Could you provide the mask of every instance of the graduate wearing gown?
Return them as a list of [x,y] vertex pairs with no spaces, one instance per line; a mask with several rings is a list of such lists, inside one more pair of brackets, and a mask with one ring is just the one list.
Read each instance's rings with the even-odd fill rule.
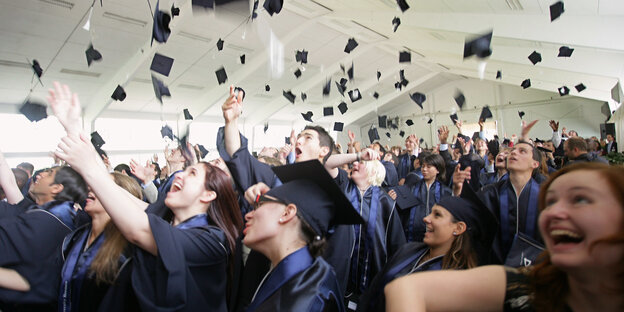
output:
[[363,221],[323,167],[316,159],[290,165],[273,168],[284,184],[272,189],[258,189],[256,209],[246,215],[245,237],[243,241],[249,247],[262,253],[271,260],[272,268],[256,290],[253,299],[245,311],[344,311],[342,300],[342,293],[333,270],[320,255],[320,249],[324,243],[331,225],[349,223],[362,223]]

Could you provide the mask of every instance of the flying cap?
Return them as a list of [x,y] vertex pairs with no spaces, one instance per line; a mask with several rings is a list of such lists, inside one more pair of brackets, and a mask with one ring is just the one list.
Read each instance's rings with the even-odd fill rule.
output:
[[124,101],[126,97],[126,94],[124,88],[119,85],[118,85],[111,96],[112,99],[119,101]]
[[397,3],[402,12],[404,12],[410,8],[406,1],[407,0],[397,0]]
[[422,109],[423,109],[423,105],[422,105],[426,100],[426,95],[422,93],[418,92],[416,92],[414,93],[409,95],[412,100]]
[[296,61],[301,63],[302,64],[306,64],[307,62],[308,51],[304,50],[298,51],[300,50],[296,51],[295,59]]
[[457,123],[459,119],[457,113],[453,113],[455,114],[452,114],[449,116],[453,123],[455,124]]
[[523,119],[524,115],[525,117],[525,112],[523,111],[518,111],[518,116],[519,114],[520,119]]
[[333,116],[334,112],[333,111],[333,107],[331,106],[327,107],[324,107],[323,110],[323,116]]
[[558,88],[558,93],[559,91],[560,96],[564,96],[569,94],[570,90],[567,86],[563,86]]
[[463,57],[466,58],[475,55],[479,58],[484,58],[490,56],[492,53],[490,46],[493,32],[491,30],[490,32],[479,36],[468,41],[465,40]]
[[399,63],[407,63],[411,62],[411,53],[408,51],[401,51],[399,54]]
[[174,60],[174,59],[163,55],[158,53],[155,53],[150,68],[151,70],[161,74],[165,76],[169,76]]
[[347,104],[345,102],[341,102],[338,106],[339,111],[340,109],[341,114],[345,114],[347,112],[348,108]]
[[529,88],[531,86],[531,82],[530,79],[525,79],[521,84],[521,85],[523,88],[524,89]]
[[354,76],[354,66],[353,61],[351,67],[347,70],[347,74],[349,78],[349,80],[353,80]]
[[528,57],[528,59],[533,63],[531,64],[535,65],[543,60],[542,59],[541,54],[536,51],[533,51]]
[[413,119],[407,119],[406,121],[406,125],[409,126],[411,126],[415,123],[411,120]]
[[313,114],[313,112],[311,111],[309,111],[305,113],[301,113],[301,114],[304,119],[305,120],[309,122],[313,122],[312,118]]
[[305,102],[307,99],[307,94],[303,92],[302,91],[300,96],[302,101]]
[[153,15],[153,26],[152,39],[151,44],[155,40],[161,43],[165,43],[168,39],[171,33],[169,26],[171,20],[171,16],[164,12],[159,10],[159,2],[158,0],[155,7],[155,11]]
[[489,106],[484,106],[482,109],[479,119],[480,121],[484,121],[488,119],[493,117],[491,110],[490,111]]
[[288,90],[288,91],[283,90],[283,96],[289,101],[293,104],[294,104],[296,97],[297,96],[290,91],[292,90]]
[[341,132],[343,131],[344,123],[340,122],[335,122],[334,125],[333,130],[336,131]]
[[203,145],[199,144],[197,146],[200,152],[201,159],[205,158],[206,156],[209,152]]
[[97,131],[95,131],[90,134],[91,138],[90,140],[96,149],[101,149],[102,146],[106,143]]
[[331,86],[331,78],[329,78],[326,82],[324,86],[323,87],[323,91],[322,91],[324,96],[328,96],[330,94]]
[[387,128],[388,120],[386,115],[382,115],[384,116],[378,116],[378,122],[379,128]]
[[302,74],[301,70],[298,68],[297,69],[294,73],[294,74],[297,79],[300,78],[300,77]]
[[219,51],[223,50],[224,42],[221,38],[219,38],[216,44],[218,51]]
[[454,95],[454,100],[461,110],[466,102],[464,94],[459,90],[456,90],[455,94]]
[[370,129],[369,129],[367,134],[368,134],[369,139],[371,143],[375,141],[380,139],[379,134],[377,128],[373,127],[375,126],[373,124]]
[[559,52],[558,57],[571,57],[572,54],[574,50],[573,48],[570,48],[566,46],[562,46],[559,48]]
[[398,28],[401,23],[401,21],[399,17],[394,17],[392,21],[393,28],[393,32],[396,32]]
[[225,70],[224,67],[222,67],[216,71],[215,72],[219,85],[220,85],[226,82],[228,78]]
[[170,97],[171,95],[169,90],[167,86],[165,86],[163,82],[159,79],[152,75],[152,81],[155,95],[159,102],[162,104],[162,96],[166,96]]
[[354,38],[350,38],[347,43],[345,47],[344,52],[349,53],[355,49],[359,44],[357,42]]
[[193,120],[193,116],[192,116],[187,108],[186,107],[183,111],[184,116],[185,120]]
[[175,139],[174,138],[173,132],[171,128],[167,125],[165,125],[161,128],[160,133],[161,131],[161,136],[164,138],[168,137],[171,140]]
[[283,0],[265,0],[263,6],[270,15],[273,16],[273,14],[278,14],[281,12],[283,5]]
[[551,22],[559,18],[564,11],[564,5],[563,1],[558,1],[550,6],[550,16]]
[[47,107],[43,104],[29,100],[25,101],[19,109],[19,112],[25,116],[29,120],[32,122],[39,121],[47,118]]
[[244,65],[245,64],[245,60],[246,58],[245,54],[241,54],[243,55],[240,55],[239,60],[240,58],[240,63]]
[[500,70],[498,70],[496,75],[496,79],[502,79],[502,71]]
[[360,91],[359,93],[359,89],[354,89],[348,92],[348,94],[350,99],[352,103],[357,101],[361,99],[362,97]]
[[88,48],[85,52],[86,57],[88,66],[90,66],[93,61],[100,61],[102,58],[102,56],[100,52],[94,49],[93,45],[91,43]]
[[583,83],[579,83],[579,84],[575,86],[575,89],[578,91],[576,92],[581,92],[586,89],[586,87]]

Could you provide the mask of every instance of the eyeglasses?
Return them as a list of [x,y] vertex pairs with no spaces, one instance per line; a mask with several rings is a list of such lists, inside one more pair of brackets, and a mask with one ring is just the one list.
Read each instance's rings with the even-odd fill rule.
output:
[[259,208],[262,205],[266,203],[270,203],[270,202],[282,204],[286,206],[290,204],[289,203],[283,200],[282,200],[275,198],[269,197],[262,195],[258,195],[253,205],[253,209],[255,210]]

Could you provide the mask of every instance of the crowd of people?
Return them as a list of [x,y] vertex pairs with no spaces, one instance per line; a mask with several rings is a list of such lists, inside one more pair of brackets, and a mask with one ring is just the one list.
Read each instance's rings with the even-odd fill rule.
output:
[[481,131],[471,137],[462,133],[462,122],[456,122],[457,134],[451,138],[448,126],[438,128],[438,141],[433,148],[424,148],[415,133],[406,137],[405,146],[386,146],[376,141],[366,146],[349,131],[347,148],[343,151],[322,126],[307,125],[298,135],[293,131],[286,147],[266,147],[256,155],[249,149],[247,139],[238,131],[244,96],[232,86],[222,108],[224,124],[218,131],[215,145],[220,157],[204,163],[205,149],[181,139],[178,147],[165,152],[166,166],[160,167],[156,158],[143,165],[134,160],[112,167],[105,152],[83,132],[79,99],[67,86],[56,83],[47,100],[66,133],[54,154],[63,164],[37,170],[27,162],[11,169],[0,152],[0,183],[3,199],[0,203],[0,311],[414,311],[436,310],[489,311],[624,311],[624,167],[609,164],[603,156],[618,149],[612,134],[604,141],[583,138],[551,119],[552,138],[530,139],[530,131],[537,121],[523,124],[519,137],[486,139],[480,119]]

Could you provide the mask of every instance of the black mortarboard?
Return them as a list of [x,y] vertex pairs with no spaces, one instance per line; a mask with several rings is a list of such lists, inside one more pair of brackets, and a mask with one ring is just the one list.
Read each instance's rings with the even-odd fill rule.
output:
[[422,110],[423,106],[422,104],[426,101],[426,95],[422,93],[418,92],[416,92],[414,93],[409,95],[412,100],[413,100]]
[[570,90],[567,86],[563,86],[558,88],[558,93],[559,91],[560,96],[564,96],[569,94]]
[[349,78],[349,80],[353,80],[354,74],[354,66],[353,61],[351,67],[347,70],[347,74]]
[[586,89],[586,87],[583,83],[579,83],[579,84],[575,86],[575,89],[578,91],[576,92],[581,92]]
[[496,75],[496,79],[502,79],[502,71],[500,70],[498,70]]
[[118,85],[111,96],[112,99],[119,101],[124,101],[126,97],[126,94],[123,88],[119,85]]
[[563,1],[558,1],[550,6],[550,14],[551,22],[560,17],[561,15],[564,11],[564,5]]
[[406,1],[407,0],[397,0],[397,3],[402,12],[404,12],[410,8]]
[[268,92],[270,91],[270,85],[266,84],[265,87],[265,91]]
[[496,157],[499,152],[500,148],[498,141],[499,140],[494,139],[487,142],[486,144],[489,152]]
[[242,55],[238,58],[240,59],[240,63],[244,65],[245,63],[245,61],[246,57],[244,53],[243,55]]
[[377,78],[378,82],[381,76],[381,72],[379,71],[377,71]]
[[401,21],[399,17],[394,17],[392,21],[393,29],[394,32],[396,32],[398,28],[401,23]]
[[411,119],[407,119],[406,121],[406,125],[408,126],[412,126],[414,123]]
[[455,95],[453,95],[453,99],[455,99],[455,104],[456,102],[458,107],[459,105],[459,109],[462,109],[466,103],[466,98],[463,93],[459,90],[455,90]]
[[219,38],[217,43],[216,45],[218,49],[218,51],[224,50],[223,49],[224,44],[224,40],[221,39],[221,38]]
[[511,139],[505,138],[504,139],[502,143],[504,145],[509,145],[511,141],[509,140]]
[[466,58],[475,55],[479,58],[484,58],[490,56],[492,53],[490,46],[493,32],[491,30],[488,34],[481,35],[469,41],[465,41],[463,57]]
[[228,78],[225,70],[224,67],[222,67],[216,71],[215,72],[219,85],[224,83],[226,82]]
[[534,65],[542,61],[542,59],[541,54],[536,51],[533,51],[528,57],[528,58],[532,63]]
[[88,66],[90,66],[93,61],[98,61],[102,59],[102,56],[100,52],[94,49],[93,45],[91,43],[88,48],[85,52],[87,60]]
[[295,57],[296,61],[301,63],[302,64],[306,64],[307,62],[308,51],[302,50],[300,51],[296,51],[296,53]]
[[172,4],[171,10],[172,20],[174,16],[179,16],[180,12],[180,8],[176,8],[174,4]]
[[102,146],[106,143],[96,130],[95,131],[91,133],[91,142],[96,149],[101,149]]
[[199,144],[198,143],[198,148],[200,152],[201,159],[205,158],[206,156],[209,152],[203,145]]
[[357,101],[361,99],[361,93],[358,91],[360,90],[356,88],[348,92],[349,97],[352,103]]
[[257,17],[257,11],[259,3],[259,0],[254,0],[252,12],[252,19],[258,18]]
[[333,116],[334,112],[333,111],[333,107],[331,106],[327,107],[324,107],[323,110],[323,116]]
[[334,125],[333,130],[335,131],[339,131],[339,132],[343,131],[344,123],[340,122],[335,122]]
[[523,88],[524,89],[529,88],[531,86],[531,82],[530,79],[525,79],[521,84],[521,85]]
[[168,137],[169,139],[173,140],[174,138],[174,136],[172,130],[168,125],[165,125],[161,128],[160,133],[161,131],[161,136],[164,138]]
[[407,86],[409,82],[405,77],[404,71],[402,68],[399,72],[399,76],[400,80],[402,86]]
[[341,78],[339,83],[341,87],[342,86],[345,90],[346,88],[346,87],[348,80],[345,78]]
[[573,48],[570,48],[566,46],[562,46],[559,48],[559,52],[558,57],[570,57],[572,54],[574,50]]
[[185,120],[193,120],[193,116],[192,116],[187,108],[186,107],[183,111],[184,116]]
[[171,19],[170,15],[166,13],[159,10],[159,1],[157,1],[154,14],[153,15],[153,23],[152,44],[154,40],[161,43],[165,43],[167,40],[171,32],[169,25]]
[[234,92],[237,98],[240,92],[242,92],[242,100],[244,100],[245,99],[246,93],[244,89],[240,87],[236,87],[234,88]]
[[297,69],[294,73],[295,77],[298,79],[302,74],[301,70],[299,69]]
[[47,106],[38,102],[28,100],[23,103],[19,109],[19,112],[25,116],[29,120],[32,122],[37,121],[43,120],[43,119],[47,118]]
[[266,133],[269,128],[269,124],[270,123],[266,122],[265,121],[263,131],[266,135]]
[[150,68],[151,70],[161,74],[168,77],[172,67],[174,60],[175,59],[159,54],[160,53],[155,53]]
[[274,14],[278,14],[281,12],[283,5],[283,0],[265,0],[263,6],[266,10],[271,16]]
[[[551,153],[554,152],[542,146],[537,146],[536,148],[540,151],[546,153]],[[538,142],[537,139],[535,140],[536,144]],[[539,140],[542,142],[543,142],[545,141]]]
[[399,133],[400,136],[403,137],[404,137],[405,133],[402,129]]
[[489,106],[484,106],[482,109],[479,119],[480,121],[484,121],[488,119],[493,117],[491,110],[490,111]]
[[268,191],[265,195],[276,198],[284,202],[294,204],[297,208],[297,214],[303,218],[312,228],[319,239],[326,237],[329,229],[338,224],[363,224],[363,220],[356,210],[320,162],[316,160],[303,161],[289,165],[275,167],[271,168],[283,184]]
[[378,122],[379,128],[387,128],[387,122],[388,124],[387,116],[385,115],[381,116],[378,116]]
[[368,131],[368,136],[371,143],[375,141],[380,139],[377,128],[373,127],[371,127]]
[[43,73],[43,70],[37,60],[33,59],[31,66],[32,69],[38,78],[40,83],[43,85],[41,82],[41,79],[40,79]]
[[396,89],[400,91],[402,89],[402,85],[400,81],[398,82],[397,82],[394,84],[395,88]]
[[301,92],[301,99],[304,103],[307,99],[307,94],[303,92]]
[[402,63],[407,62],[411,62],[411,55],[410,51],[401,51],[399,55],[399,62]]
[[214,8],[214,4],[215,0],[192,0],[192,5],[194,6],[201,7],[206,9],[210,8]]
[[324,96],[328,96],[330,93],[331,79],[332,78],[328,79],[323,88],[323,94]]
[[[335,83],[338,90],[341,95],[344,96],[344,92],[346,91],[346,86],[341,85],[337,80]],[[344,79],[343,77],[342,79]]]
[[456,124],[459,119],[457,113],[453,113],[455,114],[452,114],[449,116],[453,123]]
[[288,90],[288,91],[283,90],[283,96],[289,101],[293,104],[294,104],[296,97],[297,96],[290,91],[292,90]]
[[520,119],[523,119],[524,115],[525,117],[525,112],[523,111],[518,111],[518,116],[519,114]]
[[309,111],[304,114],[305,113],[301,113],[301,114],[304,119],[305,120],[309,122],[313,122],[312,118],[313,114],[313,112],[311,111]]
[[373,95],[374,98],[377,99],[379,98],[379,96],[378,92],[374,92]]
[[387,132],[385,133],[388,138],[391,138],[391,136],[390,132]]
[[345,47],[344,52],[349,53],[357,47],[358,45],[357,41],[353,38],[350,38],[347,43]]
[[338,106],[339,111],[340,109],[341,114],[347,113],[346,112],[348,109],[348,107],[346,103],[345,102],[341,102]]
[[430,124],[434,121],[433,120],[430,116],[427,122],[429,124]]
[[162,101],[162,97],[165,96],[171,96],[170,92],[167,86],[165,86],[163,82],[159,79],[152,75],[152,81],[155,94],[156,97],[161,104],[163,103]]

